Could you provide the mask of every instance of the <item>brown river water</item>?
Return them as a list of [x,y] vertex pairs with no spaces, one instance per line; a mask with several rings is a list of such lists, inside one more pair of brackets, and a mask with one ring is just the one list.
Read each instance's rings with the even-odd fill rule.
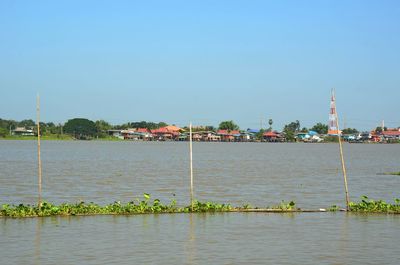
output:
[[[268,213],[182,214],[122,216],[60,217],[15,219],[0,218],[0,264],[228,264],[399,264],[400,216],[351,214],[333,213],[273,214]],[[334,204],[344,206],[343,182],[337,144],[210,143],[193,143],[195,199],[227,203],[237,206],[248,203],[260,207],[279,204],[283,200],[294,200],[299,208],[310,209],[326,208]],[[118,201],[126,202],[142,196],[146,192],[166,203],[175,198],[180,206],[189,203],[189,177],[188,144],[181,142],[150,142],[42,141],[43,176],[43,198],[51,202],[75,202],[81,200],[103,204]],[[394,198],[400,198],[400,176],[376,175],[383,172],[400,171],[400,145],[358,144],[344,144],[344,150],[347,167],[350,196],[353,202],[363,195],[392,202]],[[36,141],[0,141],[0,204],[36,203],[37,198]]]

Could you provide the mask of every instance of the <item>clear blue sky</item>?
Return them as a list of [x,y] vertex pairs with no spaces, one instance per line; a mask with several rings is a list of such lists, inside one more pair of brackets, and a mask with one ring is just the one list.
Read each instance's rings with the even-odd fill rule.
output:
[[303,126],[311,126],[317,122],[328,122],[330,87],[336,87],[339,115],[345,118],[347,127],[367,128],[374,127],[383,119],[388,127],[400,126],[399,106],[400,92],[400,1],[87,1],[27,1],[1,0],[0,5],[0,118],[21,120],[27,118],[35,119],[35,93],[40,92],[42,104],[42,120],[47,121],[62,122],[75,117],[84,117],[95,120],[104,119],[114,124],[139,120],[158,121],[186,125],[191,119],[195,124],[218,125],[219,121],[233,119],[242,128],[259,127],[261,117],[274,119],[274,128],[280,129],[284,124],[299,119]]

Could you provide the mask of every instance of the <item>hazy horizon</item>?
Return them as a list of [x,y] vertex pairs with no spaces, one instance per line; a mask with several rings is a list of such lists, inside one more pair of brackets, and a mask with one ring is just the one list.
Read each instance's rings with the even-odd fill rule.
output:
[[397,107],[400,94],[400,3],[396,1],[275,1],[217,1],[188,2],[184,1],[115,2],[99,1],[1,1],[0,6],[0,85],[1,92],[0,119],[35,119],[36,93],[41,96],[41,121],[60,123],[77,116],[95,120],[103,119],[113,124],[137,121],[162,121],[183,126],[192,121],[194,125],[217,125],[222,120],[233,120],[242,128],[259,128],[261,118],[266,128],[269,117],[274,120],[273,128],[279,129],[291,121],[299,120],[302,127],[310,127],[319,122],[328,123],[330,91],[333,86],[336,90],[338,112],[341,124],[363,130],[374,128],[384,120],[387,127],[399,127],[400,123]]

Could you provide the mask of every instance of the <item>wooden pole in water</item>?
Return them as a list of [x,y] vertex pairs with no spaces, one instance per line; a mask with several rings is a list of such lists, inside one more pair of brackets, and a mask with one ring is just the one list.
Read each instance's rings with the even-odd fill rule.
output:
[[38,94],[37,97],[37,136],[38,164],[38,204],[39,208],[41,205],[41,201],[42,183],[42,170],[41,159],[40,140],[40,99]]
[[192,211],[193,211],[194,204],[193,195],[193,164],[192,147],[192,124],[190,121],[189,130],[189,143],[190,167],[190,199]]
[[335,99],[335,109],[336,121],[336,125],[337,129],[339,146],[341,161],[342,169],[344,180],[345,191],[346,203],[346,210],[349,211],[349,197],[347,179],[347,175],[344,158],[343,154],[343,150],[341,138],[341,133],[339,128],[339,124],[337,111],[336,106],[336,99],[334,94],[334,90],[332,90],[333,95]]

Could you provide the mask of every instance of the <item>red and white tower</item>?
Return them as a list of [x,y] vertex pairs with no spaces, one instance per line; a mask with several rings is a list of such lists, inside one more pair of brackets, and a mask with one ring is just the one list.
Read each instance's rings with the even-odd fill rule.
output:
[[333,88],[332,87],[331,96],[330,109],[329,118],[328,131],[328,135],[338,135],[337,120],[336,104],[335,97],[335,93]]

